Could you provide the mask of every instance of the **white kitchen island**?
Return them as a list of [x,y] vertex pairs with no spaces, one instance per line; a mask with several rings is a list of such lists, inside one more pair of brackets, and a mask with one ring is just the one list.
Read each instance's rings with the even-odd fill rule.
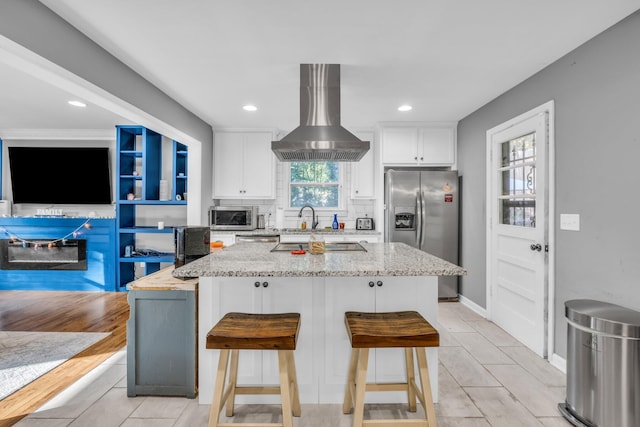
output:
[[[388,311],[417,310],[437,328],[438,302],[437,276],[466,274],[463,268],[401,243],[381,243],[363,244],[367,252],[327,252],[321,255],[293,255],[289,252],[270,252],[275,243],[242,243],[220,250],[177,269],[172,273],[177,277],[199,277],[198,300],[198,368],[199,400],[200,404],[210,404],[217,365],[218,351],[205,349],[206,334],[225,313],[233,311],[260,313],[297,312],[301,314],[301,326],[295,356],[301,403],[341,403],[343,399],[350,352],[350,346],[344,323],[344,311]],[[278,366],[275,351],[241,351],[238,379],[239,384],[278,384]],[[404,378],[404,357],[401,349],[377,349],[370,354],[369,382],[396,382]],[[428,348],[427,352],[433,396],[437,403],[438,348]],[[367,402],[406,402],[406,394],[395,392],[367,394]],[[238,396],[238,402],[279,402],[279,396]]]

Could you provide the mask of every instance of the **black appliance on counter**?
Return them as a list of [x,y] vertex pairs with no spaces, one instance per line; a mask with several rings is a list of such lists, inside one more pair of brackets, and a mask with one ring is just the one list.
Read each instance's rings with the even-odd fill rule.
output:
[[179,226],[174,228],[175,258],[175,269],[204,256],[210,254],[210,231],[209,227],[195,227]]

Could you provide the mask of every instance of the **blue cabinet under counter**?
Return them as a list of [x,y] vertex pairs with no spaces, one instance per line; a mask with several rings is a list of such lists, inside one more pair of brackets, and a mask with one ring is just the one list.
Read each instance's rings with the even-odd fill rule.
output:
[[170,266],[127,284],[130,316],[127,322],[127,395],[131,397],[147,395],[196,397],[197,392],[197,295],[198,279],[179,279],[172,276],[174,267]]
[[114,218],[23,217],[0,217],[0,290],[40,290],[63,291],[117,291],[115,274],[116,268],[116,222]]

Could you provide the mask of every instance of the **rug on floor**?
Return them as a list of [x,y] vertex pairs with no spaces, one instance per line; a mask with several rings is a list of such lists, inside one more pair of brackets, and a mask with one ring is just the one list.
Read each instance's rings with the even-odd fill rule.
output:
[[109,335],[111,333],[67,332],[34,332],[0,331],[0,401],[8,396],[64,362],[85,349]]

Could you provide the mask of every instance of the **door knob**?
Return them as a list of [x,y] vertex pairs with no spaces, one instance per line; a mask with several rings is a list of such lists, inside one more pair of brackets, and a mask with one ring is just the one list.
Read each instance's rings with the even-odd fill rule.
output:
[[374,287],[375,285],[373,281],[371,281],[368,283],[369,287]]
[[532,251],[536,251],[540,252],[542,249],[542,248],[541,244],[537,243],[536,244],[532,244],[531,243],[530,248]]

